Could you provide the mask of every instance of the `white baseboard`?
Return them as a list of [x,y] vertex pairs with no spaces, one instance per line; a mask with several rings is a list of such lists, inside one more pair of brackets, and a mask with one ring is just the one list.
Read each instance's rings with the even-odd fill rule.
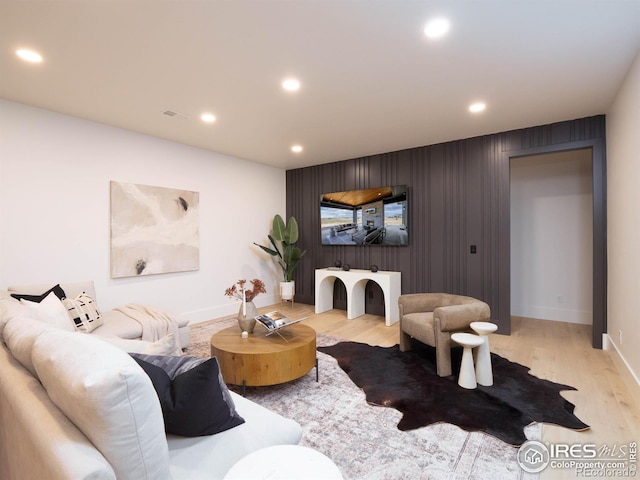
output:
[[592,312],[590,311],[568,308],[551,307],[536,305],[518,304],[512,303],[511,308],[511,315],[523,317],[571,323],[592,325]]
[[[188,312],[183,312],[182,315],[188,319],[190,324],[196,324],[201,323],[215,319],[224,317],[235,314],[238,312],[241,305],[240,301],[220,306],[216,306]],[[258,308],[269,305],[273,305],[279,302],[281,300],[274,295],[259,295],[254,302]]]
[[607,333],[603,333],[603,349],[608,350],[614,352],[620,359],[626,367],[638,386],[640,386],[640,379],[638,375],[634,371],[626,359],[622,354],[618,347],[612,339]]
[[237,312],[237,308],[233,311],[229,311],[223,310],[219,308],[208,308],[206,309],[182,313],[182,315],[188,319],[190,325],[202,323],[226,316]]

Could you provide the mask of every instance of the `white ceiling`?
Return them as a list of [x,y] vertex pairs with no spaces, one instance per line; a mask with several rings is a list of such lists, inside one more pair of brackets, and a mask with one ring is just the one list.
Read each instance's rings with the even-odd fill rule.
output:
[[[307,166],[541,124],[605,113],[640,47],[640,0],[477,0],[473,1],[343,0],[109,0],[0,0],[0,97],[246,159],[285,168]],[[434,42],[421,33],[428,18],[445,15],[453,24],[448,36]],[[45,61],[36,65],[24,63],[13,54],[18,47],[29,47],[42,52]],[[303,87],[293,95],[279,87],[285,76],[299,77]],[[483,114],[469,114],[467,106],[478,99],[489,105]],[[208,126],[197,118],[204,111],[212,111],[219,120]],[[171,118],[161,113],[167,109],[186,114],[188,119]],[[289,150],[293,143],[302,143],[305,151],[296,155]]]

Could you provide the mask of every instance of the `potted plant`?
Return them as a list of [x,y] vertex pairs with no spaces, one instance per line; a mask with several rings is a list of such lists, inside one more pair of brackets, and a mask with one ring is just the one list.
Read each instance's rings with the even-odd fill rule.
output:
[[294,217],[290,217],[286,225],[281,215],[276,215],[273,220],[272,230],[272,234],[267,236],[273,248],[254,243],[270,255],[278,257],[278,263],[282,269],[284,278],[284,282],[280,282],[280,288],[281,298],[285,300],[293,299],[294,289],[293,273],[301,258],[307,252],[294,245],[297,241],[299,236],[298,224]]

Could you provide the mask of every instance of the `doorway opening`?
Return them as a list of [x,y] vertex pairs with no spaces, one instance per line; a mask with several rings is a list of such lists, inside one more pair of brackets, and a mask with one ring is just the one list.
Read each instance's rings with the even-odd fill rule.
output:
[[511,208],[510,220],[511,252],[511,315],[521,317],[593,325],[593,228],[593,185],[592,148],[587,148],[510,158]]

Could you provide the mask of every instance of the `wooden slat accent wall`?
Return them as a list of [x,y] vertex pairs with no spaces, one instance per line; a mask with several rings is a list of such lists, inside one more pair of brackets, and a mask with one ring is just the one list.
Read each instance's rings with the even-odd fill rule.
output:
[[[337,259],[353,268],[367,268],[374,263],[382,270],[402,271],[402,293],[447,292],[468,295],[485,300],[491,307],[493,320],[498,324],[500,333],[510,333],[510,158],[580,148],[591,148],[593,153],[594,197],[594,346],[601,346],[601,335],[606,329],[606,267],[605,116],[592,117],[353,159],[287,171],[287,216],[294,216],[298,220],[301,235],[298,245],[308,251],[296,273],[296,301],[314,304],[314,269],[333,265]],[[319,201],[322,193],[403,184],[408,186],[410,246],[406,247],[359,246],[322,246],[320,239]],[[372,288],[368,295],[367,312],[382,314],[379,289]],[[477,245],[477,254],[470,254],[470,245]],[[336,307],[340,306],[340,292],[337,288]]]

